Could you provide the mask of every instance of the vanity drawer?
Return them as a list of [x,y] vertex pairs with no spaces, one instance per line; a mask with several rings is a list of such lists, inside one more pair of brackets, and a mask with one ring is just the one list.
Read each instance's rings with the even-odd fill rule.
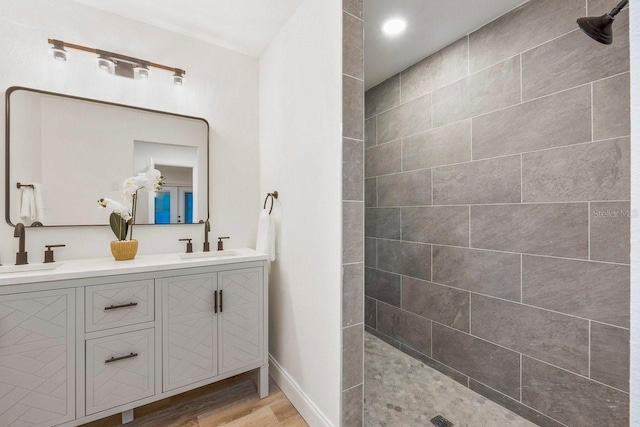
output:
[[155,349],[154,344],[154,328],[93,339],[86,341],[86,414],[88,415],[155,395],[154,374]]
[[86,332],[90,332],[154,321],[154,280],[137,281],[93,286],[87,286],[85,298],[86,310]]

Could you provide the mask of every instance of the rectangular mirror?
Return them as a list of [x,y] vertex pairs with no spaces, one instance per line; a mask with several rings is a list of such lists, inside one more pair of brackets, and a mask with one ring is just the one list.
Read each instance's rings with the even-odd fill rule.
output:
[[12,86],[6,92],[6,219],[10,226],[22,222],[28,226],[79,226],[108,224],[109,212],[98,207],[97,199],[106,198],[122,201],[122,183],[124,179],[155,168],[165,177],[165,186],[156,193],[140,193],[135,224],[165,224],[196,223],[208,220],[208,190],[209,126],[204,119],[173,114]]

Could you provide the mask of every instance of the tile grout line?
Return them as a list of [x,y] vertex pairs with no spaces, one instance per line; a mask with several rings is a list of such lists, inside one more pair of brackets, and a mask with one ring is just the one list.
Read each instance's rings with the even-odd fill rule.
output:
[[[630,70],[620,72],[588,82],[583,83],[556,91],[554,92],[542,95],[511,104],[507,106],[468,117],[438,126],[434,126],[429,130],[434,130],[470,119],[481,117],[505,110],[516,107],[535,101],[539,100],[590,85],[626,74],[630,74]],[[400,104],[379,112],[364,119],[367,120],[379,116],[405,104]],[[445,88],[447,85],[419,96],[407,102],[407,103],[429,95],[436,91]],[[515,58],[515,55],[509,59]]]
[[592,323],[591,325],[591,320],[589,320],[588,339],[588,378],[592,379],[591,378],[591,329]]
[[[527,256],[549,258],[553,259],[577,261],[585,262],[606,264],[625,267],[630,267],[630,264],[613,262],[609,261],[593,260],[576,258],[539,254],[492,249],[476,247],[459,246],[432,242],[422,242],[387,238],[372,236],[365,236],[369,238],[373,238],[384,241],[399,242],[424,245],[432,245],[452,248],[491,252]],[[370,209],[400,209],[398,208],[367,208]],[[427,208],[432,206],[426,206]]]
[[520,393],[520,401],[522,404],[522,391],[523,387],[522,380],[523,360],[523,356],[521,352],[520,355],[519,359],[520,363],[520,367],[519,365],[520,371],[520,385],[519,389]]
[[588,207],[587,212],[587,252],[588,260],[591,260],[591,219],[590,221],[591,213],[591,203],[590,200],[587,204]]
[[[589,321],[615,328],[623,330],[630,330],[630,328],[609,323],[559,311],[539,306],[507,299],[505,298],[470,290],[456,287],[449,285],[431,281],[416,277],[376,268],[378,271],[399,276],[402,282],[402,278],[408,278],[425,282],[438,286],[458,291],[461,293],[468,293],[486,298],[489,298],[526,307],[553,313],[585,321]],[[434,320],[422,315],[405,310],[415,315],[430,320]],[[397,307],[402,308],[398,306],[379,300],[383,303]],[[372,267],[365,267],[370,269]]]
[[520,254],[520,303],[523,303],[523,254]]
[[[522,155],[537,153],[553,150],[558,150],[593,144],[601,144],[632,137],[630,134],[622,136],[598,140],[581,142],[558,146],[545,148],[517,153],[506,154],[497,156],[478,159],[454,163],[445,164],[407,170],[378,175],[376,176],[386,176],[395,175],[407,172],[412,172],[435,168],[442,168],[470,164],[479,162],[495,160]],[[376,146],[367,148],[366,150],[371,150],[379,146],[400,142],[401,139],[394,140],[383,143]],[[423,132],[418,134],[412,135],[402,139],[410,138],[427,132]]]
[[[407,313],[421,317],[434,323],[459,333],[467,335],[479,340],[520,355],[563,371],[576,376],[606,387],[629,396],[629,392],[624,391],[615,387],[593,379],[570,370],[533,356],[507,347],[484,338],[461,330],[432,319],[428,319],[406,310],[392,305],[379,300],[377,302],[393,307],[395,307]],[[432,359],[449,367],[446,363],[431,357]],[[395,341],[398,341],[391,337],[383,333],[381,333]],[[453,368],[451,368],[465,375],[467,375]]]
[[594,85],[592,81],[590,84],[590,113],[591,135],[591,141],[594,141]]

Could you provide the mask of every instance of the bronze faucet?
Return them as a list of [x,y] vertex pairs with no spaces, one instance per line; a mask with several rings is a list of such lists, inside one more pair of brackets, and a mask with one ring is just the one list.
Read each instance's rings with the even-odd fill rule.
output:
[[25,250],[25,242],[26,232],[25,227],[23,223],[18,223],[15,227],[14,233],[14,237],[19,239],[19,249],[16,255],[16,265],[23,265],[28,264],[28,254]]
[[203,252],[209,252],[210,250],[209,235],[210,229],[211,231],[209,219],[207,219],[205,223],[204,230],[204,235]]

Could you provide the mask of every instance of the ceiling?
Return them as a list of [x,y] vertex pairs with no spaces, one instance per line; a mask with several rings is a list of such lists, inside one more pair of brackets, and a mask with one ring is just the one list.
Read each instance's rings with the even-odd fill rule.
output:
[[263,53],[280,29],[293,14],[302,0],[148,0],[74,0],[77,2],[145,23],[228,48],[257,58]]
[[[466,35],[527,1],[525,0],[491,0],[487,1],[469,0],[364,0],[365,42],[365,88],[370,88]],[[384,22],[391,17],[401,17],[407,21],[407,30],[401,35],[391,38],[382,33],[381,28]]]

